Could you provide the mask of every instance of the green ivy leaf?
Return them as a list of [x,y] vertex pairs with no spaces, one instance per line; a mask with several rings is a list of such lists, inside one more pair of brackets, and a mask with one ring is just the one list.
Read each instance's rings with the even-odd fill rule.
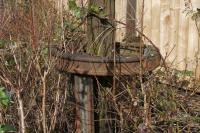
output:
[[6,47],[4,46],[8,44],[10,45],[11,44],[12,46],[13,42],[13,41],[10,40],[0,39],[0,48]]
[[194,72],[192,71],[187,70],[179,71],[181,70],[176,70],[175,73],[176,76],[180,78],[180,77],[189,76],[190,77],[194,75]]
[[15,61],[13,57],[7,57],[5,64],[7,66],[11,66],[15,65]]
[[48,50],[50,50],[46,47],[42,49],[42,55],[46,55],[44,56],[48,55]]
[[2,87],[0,87],[0,105],[4,106],[8,106],[8,105],[10,102],[10,98],[9,97],[4,90],[6,90]]
[[87,7],[80,7],[76,4],[76,0],[69,0],[68,3],[69,10],[71,10],[75,17],[80,18],[83,16],[85,16],[89,13],[92,13],[98,15],[102,17],[104,17],[107,15],[103,12],[103,8],[101,8],[97,5],[96,4],[92,4]]
[[92,12],[96,14],[98,14],[102,11],[98,8],[100,7],[94,4],[92,4],[89,8],[90,12]]
[[12,132],[16,132],[16,131],[15,127],[8,125],[0,125],[0,133]]
[[77,6],[76,1],[74,0],[69,0],[68,2],[68,6],[69,8],[77,18],[80,18],[81,16],[81,8]]
[[74,10],[78,8],[77,4],[76,4],[75,0],[69,0],[68,2],[68,6],[70,10]]
[[77,9],[75,10],[74,11],[74,15],[78,18],[82,17],[81,16],[81,10]]
[[99,5],[93,4],[88,7],[88,11],[91,13],[93,13],[101,17],[106,17],[107,16],[105,12],[104,13],[104,8],[102,7],[97,6]]
[[71,10],[75,17],[76,16],[78,18],[82,17],[81,16],[81,8],[77,6],[76,1],[74,0],[69,0],[68,2],[69,10]]
[[7,40],[1,39],[0,40],[0,48],[2,48],[9,42]]

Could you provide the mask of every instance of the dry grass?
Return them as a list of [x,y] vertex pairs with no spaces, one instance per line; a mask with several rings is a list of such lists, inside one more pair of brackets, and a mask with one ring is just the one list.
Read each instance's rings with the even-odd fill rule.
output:
[[[19,132],[75,132],[75,102],[72,85],[73,81],[71,75],[65,73],[59,74],[54,68],[54,62],[48,54],[48,46],[54,44],[63,44],[66,50],[71,52],[80,51],[84,51],[85,44],[82,43],[85,37],[84,27],[74,30],[73,26],[77,26],[75,18],[68,12],[63,11],[64,29],[60,28],[62,23],[59,15],[55,7],[55,4],[47,0],[43,1],[33,1],[29,3],[24,3],[16,4],[16,1],[6,0],[5,7],[0,34],[1,45],[0,46],[0,86],[4,86],[11,99],[10,107],[5,108],[1,108],[2,124],[6,123],[15,126]],[[140,75],[133,75],[129,77],[125,77],[116,75],[116,79],[115,93],[112,92],[112,81],[109,85],[107,80],[113,81],[111,79],[97,79],[96,94],[95,112],[99,114],[99,124],[101,128],[101,132],[107,132],[116,131],[125,133],[134,132],[200,132],[200,107],[199,96],[200,84],[190,75],[177,73],[172,70],[166,71],[159,68],[150,74],[148,73],[142,78],[145,93],[147,97],[148,107],[148,114],[149,128],[144,123],[144,96],[141,90]],[[66,39],[62,40],[63,32]]]

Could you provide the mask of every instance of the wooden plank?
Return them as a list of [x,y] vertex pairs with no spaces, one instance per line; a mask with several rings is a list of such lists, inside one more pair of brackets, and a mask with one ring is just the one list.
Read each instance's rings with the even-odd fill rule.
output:
[[170,55],[169,54],[168,61],[171,63],[167,64],[171,67],[175,67],[175,63],[177,55],[178,38],[179,36],[179,23],[180,7],[180,0],[171,0],[170,9],[170,18],[171,20],[169,29],[170,29],[169,41],[169,45],[168,52]]
[[[112,27],[111,30],[106,33],[105,35],[105,39],[103,40],[103,44],[106,46],[102,47],[102,52],[104,56],[109,56],[114,54],[111,52],[113,49],[115,41],[115,31]],[[108,17],[110,20],[115,19],[115,0],[104,0],[105,11],[108,16]],[[104,26],[104,31],[107,27],[108,28],[109,25],[108,24],[105,28]],[[111,20],[110,23],[112,23],[113,24]]]
[[167,54],[167,50],[169,45],[169,27],[171,19],[170,16],[170,1],[168,0],[161,0],[160,3],[161,1],[160,5],[161,3],[160,8],[161,6],[160,12],[161,10],[160,17],[161,15],[160,20],[160,49],[161,47],[160,51],[161,53],[164,57],[164,59]]
[[[116,20],[121,22],[126,23],[126,15],[127,9],[126,11],[127,4],[127,0],[115,0],[115,18]],[[124,25],[118,23],[116,27],[117,28],[116,31],[115,37],[117,42],[122,42],[125,37],[126,33],[126,30]]]
[[[168,60],[171,64],[175,59],[175,61],[172,65],[172,67],[179,69],[179,68],[183,70],[187,66],[189,70],[194,70],[195,64],[195,51],[197,54],[198,48],[198,38],[197,34],[195,30],[195,26],[193,21],[187,18],[183,11],[185,9],[184,0],[145,0],[145,5],[144,14],[145,12],[144,21],[144,31],[147,36],[150,37],[155,44],[160,47],[162,54],[164,55],[167,53],[171,52],[170,57],[169,55]],[[126,22],[127,6],[128,4],[127,0],[116,0],[115,7],[115,13],[111,13],[116,15],[115,19],[124,22]],[[116,37],[116,41],[120,42],[124,39],[126,32],[122,25],[117,25],[118,28],[116,32],[116,35],[111,37],[112,39],[105,38],[108,39],[108,42]],[[141,14],[142,0],[137,0],[136,23],[137,28],[140,26]],[[194,9],[200,7],[200,0],[192,0],[193,5]],[[107,3],[103,0],[95,0],[96,3],[102,5],[108,4],[108,0]],[[100,27],[100,30],[97,29],[93,30],[95,36],[101,33],[96,31],[101,31],[104,29]],[[200,72],[200,67],[198,67],[198,71]],[[99,27],[99,21],[97,25]],[[130,0],[129,2],[134,2]],[[106,13],[108,10],[106,8]]]
[[160,0],[152,0],[152,8],[151,6],[152,10],[152,15],[151,19],[152,23],[151,31],[152,33],[150,34],[152,34],[151,38],[153,42],[154,42],[157,47],[161,46],[160,45],[160,18],[159,20],[160,16]]
[[[151,12],[152,8],[151,10],[152,0],[147,0],[145,1],[144,10],[144,28],[143,26],[144,30],[144,34],[145,33],[147,37],[151,38],[152,36],[151,31],[152,27],[151,29],[152,25],[152,20],[151,22],[152,18],[151,20],[152,15]],[[157,1],[159,0],[155,0],[153,1]]]
[[[136,14],[136,27],[140,30],[142,30],[141,23],[142,25],[141,19],[142,21],[142,15],[143,17],[142,12],[142,4],[143,0],[137,0],[136,3],[137,1],[136,6],[136,11],[137,9]],[[140,34],[136,33],[137,36],[140,36],[138,35]],[[144,17],[146,17],[146,14],[144,14]],[[143,22],[144,22],[144,21],[143,20]]]
[[76,111],[77,115],[76,124],[76,133],[94,133],[94,119],[93,102],[93,80],[91,77],[87,77],[76,75],[74,75],[74,87],[76,102]]
[[180,3],[180,12],[179,10],[180,14],[179,19],[180,19],[179,24],[179,33],[178,40],[177,55],[177,59],[176,66],[181,70],[185,70],[187,67],[187,56],[188,40],[189,24],[189,19],[187,18],[185,13],[183,13],[183,12],[185,8],[185,4],[183,0],[181,0]]
[[[122,25],[123,24],[119,24],[117,25],[116,36],[116,41],[119,42],[123,42],[119,44],[122,46],[120,52],[122,55],[130,55],[137,54],[138,56],[139,48],[139,43],[140,41],[138,37],[136,37],[136,29],[135,31],[136,25],[136,10],[137,1],[135,0],[116,0],[115,7],[115,19],[124,23],[126,23],[126,26]],[[130,47],[134,47],[136,48],[131,50],[123,49],[122,47],[126,47],[126,48]]]
[[126,26],[127,24],[126,31],[126,37],[129,42],[133,42],[134,40],[135,35],[136,37],[135,27],[136,11],[136,0],[127,0],[126,13]]
[[[195,65],[195,71],[193,72],[197,72],[195,74],[196,78],[200,79],[200,60],[199,62],[200,56],[200,32],[197,38],[196,38],[193,45],[195,44],[194,48],[195,47],[196,56],[194,58],[195,62],[197,59],[198,61]],[[198,0],[191,0],[193,5],[193,9],[195,10],[200,7],[200,1]],[[200,21],[198,21],[198,25],[197,23],[199,30],[200,28]],[[197,34],[196,34],[192,37],[195,37]],[[195,32],[194,30],[194,32],[192,31],[194,34]],[[197,29],[196,32],[197,33]]]
[[[88,48],[90,48],[87,50],[91,52],[91,48],[93,48],[93,49],[92,53],[97,54],[102,56],[106,56],[111,55],[112,47],[115,40],[114,41],[115,37],[114,34],[114,30],[110,29],[110,25],[106,25],[102,24],[100,20],[96,18],[93,17],[88,19],[88,27],[87,25],[88,31],[87,29],[89,43]],[[113,0],[89,0],[88,2],[89,5],[93,4],[98,5],[105,8],[104,11],[109,19],[114,19],[115,13],[115,5]],[[89,45],[93,44],[93,46],[89,46]]]
[[195,56],[197,55],[198,51],[198,33],[196,28],[195,21],[190,19],[189,22],[189,36],[188,45],[189,45],[187,53],[187,58],[188,70],[195,70],[197,63],[196,65],[196,60]]

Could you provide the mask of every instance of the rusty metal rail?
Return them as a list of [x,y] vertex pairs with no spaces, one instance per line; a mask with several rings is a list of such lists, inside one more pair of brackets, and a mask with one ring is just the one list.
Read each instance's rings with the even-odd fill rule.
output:
[[[96,89],[93,85],[93,76],[102,76],[106,77],[109,76],[113,76],[114,70],[116,75],[132,75],[139,74],[140,70],[140,58],[137,56],[116,56],[115,60],[110,57],[106,57],[92,56],[88,54],[84,53],[74,53],[74,54],[67,52],[63,52],[63,50],[53,45],[50,49],[50,54],[56,61],[56,69],[69,73],[73,74],[74,80],[74,91],[76,102],[76,133],[94,133],[96,129],[94,123],[94,114],[93,93]],[[141,59],[143,67],[143,71],[151,71],[160,65],[160,57],[158,53],[149,56],[145,56]]]
[[[88,54],[84,53],[74,53],[74,54],[62,52],[64,50],[58,49],[60,48],[53,46],[55,47],[51,47],[51,55],[56,58],[57,64],[56,68],[62,71],[65,71],[69,73],[77,74],[81,74],[95,76],[113,76],[114,66],[114,62],[116,62],[116,66],[115,70],[117,74],[122,75],[129,75],[138,74],[140,70],[140,58],[137,56],[116,56],[116,60],[114,61],[113,57],[108,57],[92,56]],[[160,55],[158,54],[153,55],[155,56],[146,57],[142,57],[143,71],[151,71],[153,70],[160,65]]]

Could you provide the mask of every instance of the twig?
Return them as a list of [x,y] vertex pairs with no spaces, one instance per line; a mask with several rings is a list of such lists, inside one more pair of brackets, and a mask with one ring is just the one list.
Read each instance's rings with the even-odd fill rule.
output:
[[16,92],[19,105],[19,109],[18,107],[20,118],[20,129],[21,127],[20,131],[21,133],[25,133],[25,120],[24,122],[25,118],[24,115],[23,102],[21,98],[20,91],[18,88]]
[[49,131],[49,132],[54,131],[57,119],[58,109],[59,105],[58,107],[60,99],[60,92],[59,88],[61,77],[61,75],[59,75],[59,76],[56,89],[57,89],[56,96],[55,107],[53,115],[51,121],[51,125]]
[[[146,91],[147,89],[144,88],[143,77],[143,65],[142,61],[143,51],[142,49],[144,44],[143,43],[141,38],[140,43],[140,81],[142,92],[144,97],[143,99],[144,103],[143,107],[144,105],[143,109],[144,107],[144,122],[146,127],[149,127],[150,126],[150,122],[148,117],[149,111],[149,104],[147,100],[147,96]],[[141,16],[142,14],[141,19],[141,29],[140,33],[143,34],[143,30],[144,24],[143,26],[144,11],[144,0],[142,2],[142,11]]]

